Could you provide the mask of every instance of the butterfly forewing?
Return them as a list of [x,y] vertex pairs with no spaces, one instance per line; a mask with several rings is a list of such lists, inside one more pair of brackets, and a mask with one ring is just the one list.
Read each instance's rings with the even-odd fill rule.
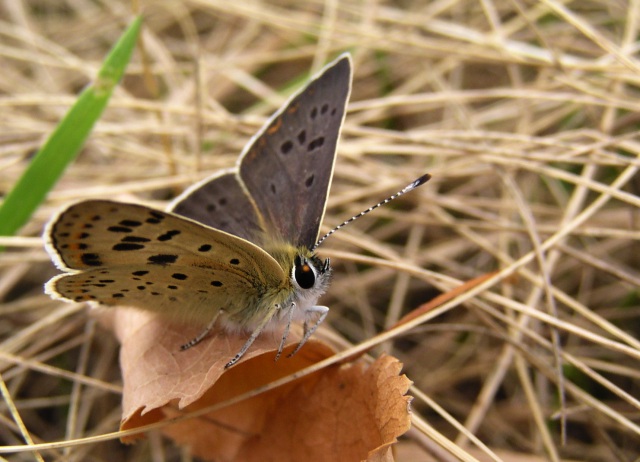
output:
[[332,176],[338,138],[343,121],[351,83],[351,59],[345,55],[329,65],[285,106],[275,114],[251,142],[241,156],[239,163],[240,176],[265,223],[267,233],[293,245],[311,247],[316,241],[323,216]]
[[239,182],[236,170],[221,173],[191,187],[173,201],[168,209],[174,213],[187,217],[211,227],[233,234],[247,240],[255,242],[261,233],[261,228],[254,206]]
[[82,270],[136,265],[142,268],[196,268],[229,273],[232,277],[253,281],[255,286],[280,287],[286,280],[283,270],[273,258],[260,248],[240,238],[181,217],[140,205],[98,200],[91,200],[72,205],[51,222],[47,233],[49,237],[48,248],[57,259],[57,265],[66,270]]

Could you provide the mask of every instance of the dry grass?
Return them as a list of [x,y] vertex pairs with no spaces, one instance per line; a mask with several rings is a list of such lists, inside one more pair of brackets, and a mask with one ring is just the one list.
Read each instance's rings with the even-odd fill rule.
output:
[[[413,383],[415,426],[400,445],[398,460],[454,460],[447,451],[465,452],[491,461],[471,440],[470,433],[504,460],[637,460],[640,454],[639,293],[640,278],[639,119],[637,39],[640,32],[638,1],[479,0],[376,2],[341,1],[265,2],[204,0],[146,2],[143,44],[86,148],[18,238],[1,238],[10,249],[0,256],[0,349],[3,398],[0,431],[2,445],[21,445],[20,420],[37,444],[100,435],[116,430],[119,422],[119,373],[115,340],[91,321],[83,307],[56,303],[42,293],[42,283],[55,273],[38,237],[46,220],[63,204],[77,198],[109,197],[155,201],[159,206],[192,182],[234,162],[243,145],[285,97],[282,89],[344,50],[353,52],[355,79],[325,226],[336,224],[427,170],[434,176],[430,184],[336,235],[320,252],[331,258],[338,271],[325,303],[332,308],[328,323],[354,344],[367,340],[420,304],[475,277],[498,270],[488,281],[419,320],[420,325],[381,347],[399,357]],[[7,191],[78,93],[132,17],[129,1],[32,1],[0,3],[0,191]],[[130,449],[115,441],[42,451],[46,460],[189,460],[188,455],[153,433],[146,442]],[[33,453],[6,455],[8,460],[35,460]]]

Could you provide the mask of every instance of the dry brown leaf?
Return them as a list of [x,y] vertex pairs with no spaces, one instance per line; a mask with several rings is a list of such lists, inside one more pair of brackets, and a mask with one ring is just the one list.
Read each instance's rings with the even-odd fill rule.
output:
[[[383,356],[370,365],[360,362],[333,366],[242,402],[205,415],[165,427],[161,431],[177,442],[190,447],[193,454],[206,460],[278,461],[289,460],[353,460],[384,461],[393,460],[390,447],[410,426],[409,397],[405,395],[410,384],[405,375],[399,375],[402,366],[396,358]],[[119,310],[112,324],[122,344],[121,364],[124,381],[122,430],[131,429],[219,403],[304,368],[332,355],[334,350],[323,342],[312,339],[292,358],[284,357],[299,341],[299,332],[292,332],[282,359],[273,362],[280,338],[279,332],[262,334],[238,364],[225,371],[224,366],[244,343],[247,335],[211,334],[200,345],[183,352],[178,347],[197,334],[198,330],[169,324],[146,313],[132,310]],[[132,442],[137,437],[128,437],[125,442]]]

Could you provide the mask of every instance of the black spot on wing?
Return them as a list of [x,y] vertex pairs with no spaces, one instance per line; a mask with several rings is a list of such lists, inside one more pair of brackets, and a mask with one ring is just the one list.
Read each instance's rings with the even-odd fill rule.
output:
[[138,227],[142,225],[142,222],[135,220],[123,220],[119,222],[119,225],[127,227]]
[[147,238],[139,236],[127,236],[123,238],[122,237],[121,242],[144,243],[152,241],[151,240]]
[[178,230],[171,230],[157,237],[157,240],[162,242],[171,240],[173,237],[178,235],[182,232]]
[[115,245],[111,248],[115,251],[132,251],[144,249],[145,247],[144,245],[135,243],[120,243]]
[[178,255],[166,254],[159,254],[148,257],[147,261],[152,264],[165,265],[172,264],[176,262]]
[[80,258],[81,258],[82,263],[86,265],[87,266],[102,266],[102,262],[98,254],[94,253],[83,253]]
[[314,176],[312,173],[305,181],[305,185],[308,189],[309,188],[313,185],[314,180]]
[[280,151],[283,154],[289,154],[293,148],[293,143],[289,140],[288,140],[281,144]]
[[319,136],[310,142],[307,147],[307,152],[311,152],[323,146],[324,144],[325,139],[323,136]]
[[118,233],[129,233],[133,231],[133,229],[128,227],[120,226],[111,226],[107,228],[108,231]]
[[145,219],[146,223],[151,224],[159,224],[165,217],[165,215],[159,212],[153,211],[148,212],[151,216],[152,217]]

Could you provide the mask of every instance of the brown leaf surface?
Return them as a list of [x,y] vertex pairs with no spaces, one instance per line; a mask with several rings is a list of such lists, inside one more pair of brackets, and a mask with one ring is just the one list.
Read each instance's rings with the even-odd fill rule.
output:
[[[370,365],[360,362],[333,366],[242,402],[205,415],[165,427],[161,431],[178,443],[190,446],[193,454],[206,460],[228,461],[347,460],[387,461],[392,459],[390,447],[410,426],[409,397],[405,395],[410,384],[405,375],[399,375],[402,366],[396,358],[383,356]],[[132,310],[118,310],[112,325],[122,345],[121,364],[124,381],[122,430],[130,429],[219,403],[304,368],[332,355],[334,351],[328,344],[312,339],[292,359],[284,356],[296,346],[300,333],[292,331],[286,351],[278,362],[273,362],[281,334],[262,334],[239,363],[225,372],[224,366],[243,344],[247,335],[214,334],[192,349],[182,352],[178,347],[200,332],[196,329],[172,325],[145,313]],[[132,442],[137,437],[128,437],[125,442]]]

